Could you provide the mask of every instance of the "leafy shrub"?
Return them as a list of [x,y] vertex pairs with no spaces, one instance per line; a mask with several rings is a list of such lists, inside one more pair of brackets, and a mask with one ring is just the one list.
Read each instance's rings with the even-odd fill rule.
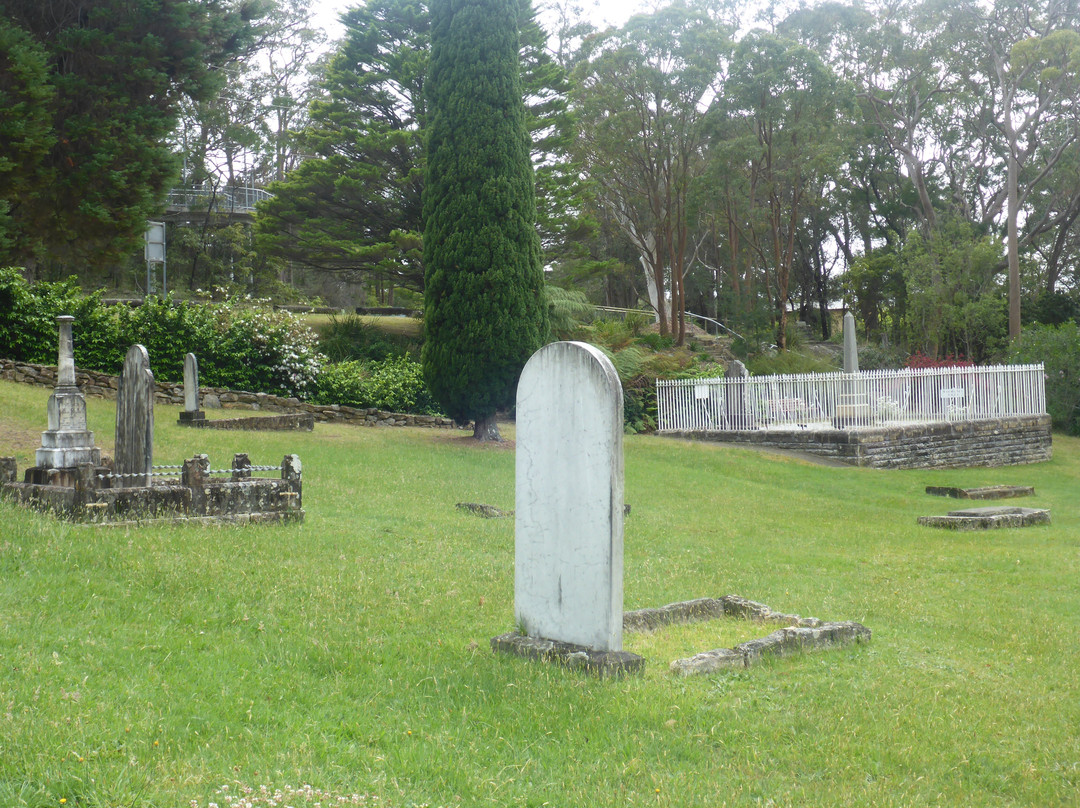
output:
[[670,349],[674,346],[674,338],[670,335],[662,335],[656,332],[639,333],[636,338],[639,343],[647,346],[654,351],[662,351]]
[[437,413],[438,409],[425,384],[421,364],[406,356],[385,360],[372,366],[370,383],[372,406],[382,410],[396,412]]
[[866,345],[859,347],[859,365],[861,370],[898,369],[903,368],[909,357],[906,351],[899,347],[883,345]]
[[76,318],[73,340],[76,366],[114,374],[120,371],[125,353],[132,344],[141,343],[147,348],[155,378],[165,381],[181,380],[184,354],[192,351],[199,359],[201,381],[207,385],[303,397],[309,397],[324,358],[317,351],[315,334],[289,313],[263,307],[241,306],[233,299],[217,305],[190,304],[152,297],[136,308],[103,306],[99,294],[83,295],[75,280],[28,285],[16,269],[0,269],[0,354],[16,360],[47,364],[55,363],[57,356],[56,315],[69,314]]
[[222,350],[214,351],[211,345],[212,370],[228,378],[248,378],[250,386],[241,388],[309,399],[315,393],[316,381],[325,357],[318,352],[316,334],[290,313],[265,307],[238,307],[230,301],[213,308],[217,329],[222,338]]
[[1023,330],[1021,336],[1011,347],[1010,362],[1017,364],[1043,363],[1045,368],[1047,409],[1055,428],[1074,434],[1080,434],[1080,327],[1073,321],[1054,326],[1046,325],[1032,325]]
[[824,372],[834,372],[839,369],[834,363],[812,354],[790,350],[771,353],[763,353],[748,359],[745,364],[752,375],[773,375]]
[[423,380],[422,366],[407,356],[390,358],[380,362],[350,361],[325,365],[319,380],[315,401],[322,404],[340,404],[361,408],[373,408],[395,412],[437,414],[438,409]]
[[368,384],[370,375],[368,371],[366,362],[353,360],[326,364],[318,379],[318,386],[314,400],[321,404],[338,404],[362,408],[369,407]]
[[333,362],[344,362],[350,360],[373,360],[380,361],[393,357],[403,356],[416,348],[411,339],[406,337],[396,338],[366,322],[358,315],[350,313],[343,316],[332,315],[329,322],[320,329],[319,348]]

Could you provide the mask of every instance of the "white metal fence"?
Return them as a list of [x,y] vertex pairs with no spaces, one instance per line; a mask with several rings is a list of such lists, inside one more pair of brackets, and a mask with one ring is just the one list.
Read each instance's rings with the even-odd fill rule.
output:
[[852,429],[900,424],[966,420],[971,421],[1046,414],[1044,365],[1022,365],[865,371],[851,375],[842,372],[748,377],[657,381],[658,431],[838,428]]

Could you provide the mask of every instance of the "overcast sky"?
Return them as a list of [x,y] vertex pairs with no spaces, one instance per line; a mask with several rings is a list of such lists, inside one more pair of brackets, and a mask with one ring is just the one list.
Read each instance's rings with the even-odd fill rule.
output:
[[[620,25],[634,13],[654,4],[643,0],[579,0],[580,5],[588,18],[599,28],[609,25]],[[345,10],[354,6],[364,4],[359,0],[313,0],[311,5],[315,25],[326,31],[329,40],[335,40],[343,34],[343,28],[338,21],[339,15]],[[541,9],[544,0],[534,0],[534,6]]]

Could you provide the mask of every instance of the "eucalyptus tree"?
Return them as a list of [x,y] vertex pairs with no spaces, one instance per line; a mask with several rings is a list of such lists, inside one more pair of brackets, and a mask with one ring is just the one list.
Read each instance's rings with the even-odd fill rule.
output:
[[650,302],[656,311],[661,333],[674,333],[681,344],[685,334],[685,300],[684,279],[691,256],[688,209],[691,183],[704,172],[705,117],[718,92],[724,64],[731,47],[730,30],[701,7],[677,3],[655,12],[632,17],[625,26],[596,34],[584,41],[574,73],[573,103],[581,124],[575,148],[591,181],[596,185],[598,202],[635,246],[644,270]]
[[755,30],[741,39],[733,55],[730,74],[723,87],[723,139],[714,146],[719,169],[742,180],[735,192],[747,194],[742,203],[747,214],[734,219],[732,225],[764,271],[764,279],[774,308],[777,345],[785,349],[792,275],[799,247],[799,233],[823,199],[837,172],[846,147],[838,121],[847,115],[854,99],[832,70],[808,48],[787,38]]
[[[1070,0],[1052,0],[1042,8],[1014,0],[998,0],[982,21],[987,62],[988,88],[982,88],[982,97],[990,101],[986,108],[991,131],[1000,136],[998,158],[1005,162],[1005,183],[991,199],[986,216],[998,215],[1004,205],[1009,279],[1009,336],[1016,340],[1021,328],[1020,246],[1023,239],[1019,222],[1029,194],[1053,175],[1059,164],[1065,165],[1078,144],[1077,126],[1080,122],[1080,9]],[[1055,125],[1063,116],[1072,119],[1066,126]],[[1067,208],[1062,224],[1069,225]]]

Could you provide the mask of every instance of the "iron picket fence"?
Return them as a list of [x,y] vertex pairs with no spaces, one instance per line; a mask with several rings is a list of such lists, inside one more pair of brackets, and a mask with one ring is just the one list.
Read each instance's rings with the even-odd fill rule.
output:
[[1045,372],[1041,364],[864,371],[851,374],[841,372],[675,380],[657,380],[658,431],[711,431],[839,427],[849,429],[945,421],[981,421],[1009,417],[1046,415]]

